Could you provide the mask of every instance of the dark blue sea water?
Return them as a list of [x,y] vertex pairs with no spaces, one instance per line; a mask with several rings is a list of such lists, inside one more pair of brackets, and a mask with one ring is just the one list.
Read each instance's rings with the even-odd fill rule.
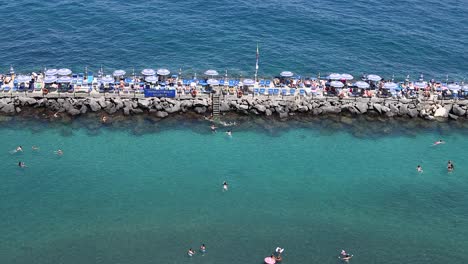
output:
[[219,1],[207,0],[167,1],[105,0],[75,1],[69,0],[47,1],[18,0],[1,2],[3,14],[0,18],[2,29],[0,36],[0,69],[5,72],[10,64],[23,71],[38,70],[43,66],[54,67],[68,66],[79,72],[86,66],[97,68],[102,64],[107,71],[118,68],[129,70],[133,67],[166,67],[176,72],[181,68],[186,73],[214,68],[222,72],[226,69],[233,75],[254,76],[256,44],[260,46],[260,75],[276,75],[283,70],[290,70],[303,75],[316,76],[319,71],[323,74],[334,72],[348,72],[354,74],[377,73],[389,78],[393,74],[400,78],[410,73],[414,79],[422,73],[428,78],[445,79],[447,73],[450,79],[462,79],[468,76],[468,5],[465,0],[416,0],[412,1],[390,0],[337,0],[331,1],[321,0]]

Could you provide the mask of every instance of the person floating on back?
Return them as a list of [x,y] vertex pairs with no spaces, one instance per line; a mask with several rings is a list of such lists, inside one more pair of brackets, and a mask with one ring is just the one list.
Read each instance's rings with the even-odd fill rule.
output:
[[446,143],[441,139],[438,140],[440,141],[433,142],[435,143],[431,146],[435,146]]

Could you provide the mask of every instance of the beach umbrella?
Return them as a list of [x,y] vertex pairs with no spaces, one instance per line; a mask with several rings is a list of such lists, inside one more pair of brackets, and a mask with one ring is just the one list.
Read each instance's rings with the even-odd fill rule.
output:
[[340,81],[332,81],[330,84],[331,86],[336,88],[340,88],[344,87],[344,84]]
[[462,86],[463,91],[468,92],[468,85],[463,85],[463,88]]
[[354,84],[354,85],[358,87],[358,88],[365,89],[369,88],[370,87],[369,83],[363,81],[359,81]]
[[53,75],[46,75],[44,78],[44,83],[48,84],[53,83],[57,81],[57,77]]
[[146,78],[145,76],[145,81],[147,82],[154,83],[158,81],[158,78],[155,76],[147,76]]
[[114,79],[110,76],[105,76],[101,78],[100,81],[100,82],[105,84],[109,83],[113,83],[114,81]]
[[70,83],[72,80],[73,79],[69,76],[62,76],[58,78],[57,81],[59,83]]
[[415,82],[414,85],[414,87],[421,89],[424,89],[427,85],[427,83],[425,82]]
[[157,72],[157,74],[162,76],[166,76],[170,74],[170,71],[167,69],[161,68],[163,69],[158,69]]
[[56,69],[49,69],[45,71],[45,75],[47,76],[48,75],[56,75],[58,70]]
[[243,84],[245,85],[249,85],[247,86],[251,85],[254,85],[255,83],[255,81],[251,79],[244,79]]
[[61,76],[64,76],[69,75],[73,72],[71,70],[66,68],[62,68],[62,69],[57,70],[57,74]]
[[295,74],[290,71],[282,71],[280,74],[280,76],[285,77],[290,77],[295,76],[293,75]]
[[217,71],[215,70],[210,69],[210,70],[205,71],[204,74],[210,76],[215,76],[219,75]]
[[372,74],[369,75],[367,75],[367,80],[373,81],[375,82],[377,82],[383,79],[378,75]]
[[460,85],[453,83],[451,84],[449,84],[447,85],[448,89],[453,90],[459,90],[461,88]]
[[207,82],[207,84],[214,85],[219,85],[219,81],[215,79],[208,79]]
[[329,75],[328,78],[328,79],[333,80],[338,80],[342,79],[342,75],[337,73],[333,73]]
[[155,75],[156,73],[154,69],[143,69],[141,72],[142,75],[149,76]]
[[347,80],[351,80],[355,78],[350,74],[344,73],[345,74],[341,74],[341,79]]
[[19,83],[28,82],[31,80],[31,76],[27,75],[19,75],[14,79],[17,80]]
[[399,86],[395,83],[393,82],[388,82],[384,84],[383,88],[386,89],[395,89]]
[[116,70],[113,72],[113,76],[116,77],[124,76],[126,73],[124,70]]

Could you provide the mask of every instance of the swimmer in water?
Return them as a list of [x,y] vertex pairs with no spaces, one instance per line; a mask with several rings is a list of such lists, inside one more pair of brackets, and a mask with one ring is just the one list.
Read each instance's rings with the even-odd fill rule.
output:
[[215,133],[217,132],[216,129],[217,128],[213,123],[210,127],[212,132]]
[[348,262],[353,256],[353,255],[348,254],[345,250],[341,250],[340,256],[338,258],[344,261]]
[[106,123],[107,121],[107,117],[106,116],[102,116],[101,121],[103,122],[101,123]]
[[275,252],[279,254],[283,253],[284,249],[284,248],[277,247],[275,250]]
[[36,146],[32,146],[32,150],[34,151],[38,151],[40,148]]
[[223,191],[228,191],[228,185],[226,181],[224,181],[222,187],[223,185]]
[[454,167],[453,163],[449,160],[447,166],[448,171],[451,172],[453,171]]
[[232,137],[232,132],[233,131],[229,130],[225,133],[230,137]]
[[417,171],[420,173],[424,172],[423,171],[422,167],[419,165],[417,167]]
[[206,248],[205,244],[203,244],[200,246],[200,250],[203,254],[206,253]]
[[15,150],[15,152],[22,152],[23,151],[22,146],[18,146]]
[[190,248],[187,253],[189,257],[193,257],[191,256],[195,255],[195,251],[192,250],[192,248]]
[[62,156],[63,155],[63,151],[60,149],[59,149],[53,153],[57,154],[56,155]]
[[444,141],[440,139],[439,141],[433,142],[435,143],[431,146],[435,146],[446,143]]
[[20,161],[19,163],[18,161],[18,166],[22,168],[25,168],[26,167],[25,163]]
[[59,117],[58,113],[60,112],[56,112],[53,114],[54,118],[58,118]]

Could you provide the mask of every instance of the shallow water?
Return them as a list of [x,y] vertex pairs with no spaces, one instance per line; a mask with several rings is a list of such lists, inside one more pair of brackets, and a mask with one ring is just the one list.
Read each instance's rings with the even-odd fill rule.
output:
[[[179,126],[168,126],[158,132],[136,134],[131,130],[140,120],[119,129],[97,128],[95,133],[83,128],[76,130],[74,123],[62,125],[43,123],[28,121],[3,123],[0,136],[4,139],[0,145],[3,171],[0,183],[1,234],[0,259],[2,263],[171,263],[252,263],[258,263],[278,245],[285,247],[284,263],[337,263],[337,255],[343,247],[356,255],[352,262],[367,263],[459,263],[468,260],[465,254],[468,218],[466,208],[468,183],[464,161],[468,144],[465,131],[450,127],[450,132],[441,132],[439,126],[418,130],[418,134],[397,133],[372,137],[355,137],[350,127],[329,134],[313,126],[308,128],[292,127],[288,129],[277,127],[278,133],[272,134],[256,128],[233,127],[233,138],[228,138],[223,127],[217,134],[210,133],[208,123],[195,121]],[[185,255],[188,248],[197,248],[204,242],[209,249],[205,256],[197,255],[190,259]],[[456,170],[448,174],[445,168],[448,159],[455,161]],[[432,142],[442,137],[448,143],[432,148]],[[226,179],[231,186],[228,192],[221,192],[221,184]],[[24,153],[8,153],[18,145],[24,146]],[[19,169],[16,164],[21,159],[29,168]],[[61,158],[52,153],[59,148],[65,153]],[[420,163],[425,173],[417,174],[415,168]],[[40,151],[32,152],[31,145],[39,145]],[[361,119],[361,126],[373,127]]]

